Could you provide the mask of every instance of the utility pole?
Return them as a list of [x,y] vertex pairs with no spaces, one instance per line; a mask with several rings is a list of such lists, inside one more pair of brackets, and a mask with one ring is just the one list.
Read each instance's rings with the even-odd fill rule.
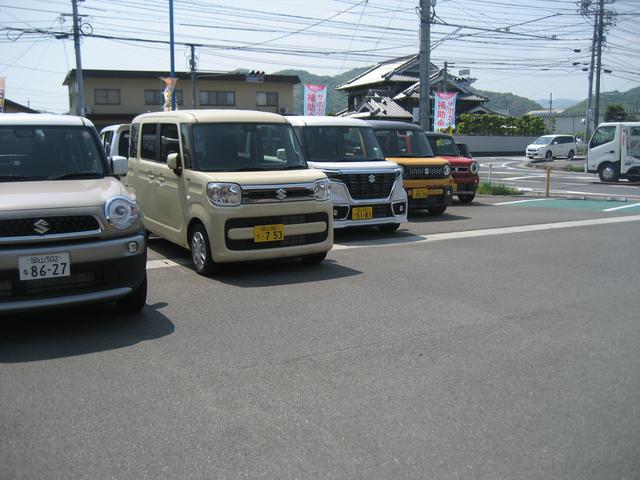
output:
[[448,63],[446,60],[444,63],[444,69],[443,76],[444,86],[443,91],[446,92],[447,92],[447,77],[448,67]]
[[195,45],[191,44],[190,47],[190,68],[192,87],[192,108],[196,110],[196,74],[195,49]]
[[77,101],[76,114],[83,117],[86,113],[84,93],[83,76],[81,60],[80,37],[80,24],[79,26],[80,19],[78,13],[77,2],[82,0],[72,0],[73,20],[73,30],[76,65],[76,85],[78,90]]
[[589,72],[588,76],[589,84],[587,107],[585,126],[585,142],[589,142],[592,130],[593,112],[593,81],[595,64],[596,42],[598,35],[598,18],[596,17],[594,21],[594,29],[591,50],[591,54]]
[[[430,131],[430,38],[431,8],[432,0],[420,0],[420,5],[419,9],[420,15],[420,92],[419,107],[420,125],[423,130]],[[435,5],[435,0],[433,0],[433,4]]]
[[[174,19],[173,4],[173,0],[169,0],[170,39],[170,78],[175,79],[175,63],[174,40]],[[172,111],[176,111],[176,97],[174,92],[171,96],[171,107]]]
[[598,12],[599,10],[598,19],[597,55],[596,77],[594,115],[594,129],[599,124],[600,104],[600,86],[602,63],[602,48],[604,33],[604,0],[599,0]]

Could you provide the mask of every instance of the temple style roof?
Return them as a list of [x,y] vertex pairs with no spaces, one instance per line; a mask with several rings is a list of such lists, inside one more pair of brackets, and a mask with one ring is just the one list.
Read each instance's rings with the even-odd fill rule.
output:
[[[379,84],[388,82],[407,83],[413,83],[419,81],[419,55],[412,55],[382,62],[345,83],[344,83],[335,88],[338,90],[348,90],[356,88],[371,86],[372,87]],[[437,71],[438,67],[431,63],[431,71]]]

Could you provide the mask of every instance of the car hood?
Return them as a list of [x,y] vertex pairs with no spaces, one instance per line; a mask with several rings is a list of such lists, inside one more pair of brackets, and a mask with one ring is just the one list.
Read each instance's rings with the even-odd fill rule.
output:
[[311,167],[322,170],[339,170],[343,172],[370,171],[374,172],[389,171],[394,171],[398,166],[396,163],[388,161],[349,162],[343,161],[341,162],[307,162]]
[[41,210],[103,205],[111,197],[126,194],[125,190],[119,181],[111,177],[100,179],[66,180],[3,182],[0,185],[2,192],[0,196],[0,212],[27,210]]
[[304,168],[306,169],[283,170],[261,171],[233,172],[198,172],[202,176],[208,176],[210,181],[237,183],[241,185],[272,185],[302,183],[309,183],[319,179],[326,178],[324,174],[312,168]]
[[442,166],[447,163],[448,163],[448,159],[445,157],[435,156],[437,157],[388,157],[387,160],[406,166]]
[[527,147],[527,149],[533,150],[537,150],[542,148],[548,145],[533,144],[529,144]]

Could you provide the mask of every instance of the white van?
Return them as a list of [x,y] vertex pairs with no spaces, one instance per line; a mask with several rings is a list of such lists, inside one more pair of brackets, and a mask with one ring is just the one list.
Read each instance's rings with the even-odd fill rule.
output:
[[116,125],[113,125],[103,128],[100,133],[100,139],[104,147],[108,157],[118,156],[127,157],[128,155],[129,146],[130,124],[120,124]]
[[333,242],[330,190],[331,183],[321,171],[308,167],[292,127],[280,115],[264,112],[236,110],[184,110],[171,112],[148,113],[137,116],[132,122],[128,175],[123,182],[137,194],[145,229],[191,250],[195,270],[202,275],[217,273],[221,263],[291,257],[300,257],[307,263],[321,263],[332,246]]
[[398,229],[400,224],[407,221],[407,195],[403,186],[402,167],[386,160],[371,127],[364,120],[326,116],[292,116],[286,118],[294,127],[303,146],[309,165],[324,172],[332,181],[332,193],[334,228],[373,225],[386,232],[392,232]]
[[590,140],[585,167],[587,173],[598,173],[602,182],[616,182],[621,178],[628,179],[632,181],[640,181],[640,122],[620,122],[616,123],[604,123],[599,125]]
[[571,135],[545,135],[538,138],[531,144],[526,147],[526,156],[530,159],[539,159],[543,158],[549,160],[559,157],[565,157],[569,159],[573,158],[577,149],[575,137]]

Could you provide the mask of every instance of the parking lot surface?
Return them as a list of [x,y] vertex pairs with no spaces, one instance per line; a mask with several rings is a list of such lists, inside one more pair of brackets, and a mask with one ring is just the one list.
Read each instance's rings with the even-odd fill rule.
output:
[[96,306],[0,319],[0,478],[152,478],[435,478],[538,479],[639,478],[640,466],[640,324],[638,320],[638,208],[607,210],[623,204],[604,203],[576,209],[555,201],[514,204],[527,198],[482,197],[469,206],[455,204],[441,217],[415,215],[394,235],[366,229],[336,233],[336,246],[322,265],[309,267],[296,260],[230,266],[222,275],[206,279],[190,268],[188,252],[160,239],[150,240],[148,305],[140,316],[124,316],[111,306]]

